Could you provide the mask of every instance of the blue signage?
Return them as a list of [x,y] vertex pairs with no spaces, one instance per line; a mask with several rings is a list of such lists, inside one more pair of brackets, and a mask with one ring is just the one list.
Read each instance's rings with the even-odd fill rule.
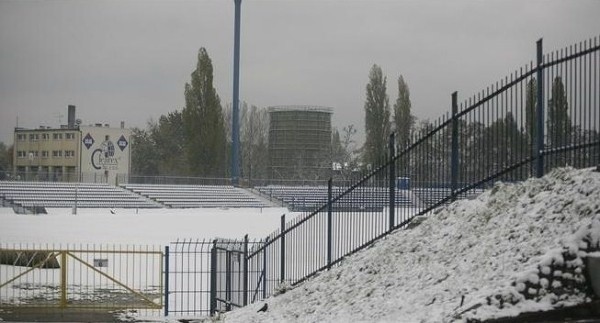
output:
[[123,151],[128,145],[128,143],[126,139],[122,134],[117,143],[117,144],[121,151]]
[[86,147],[87,149],[91,149],[90,148],[94,143],[95,142],[92,136],[88,133],[83,139],[83,143]]

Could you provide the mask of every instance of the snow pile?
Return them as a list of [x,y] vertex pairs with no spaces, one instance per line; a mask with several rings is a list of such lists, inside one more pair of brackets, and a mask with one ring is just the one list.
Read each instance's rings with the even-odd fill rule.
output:
[[[541,179],[532,179],[519,184],[499,184],[473,200],[459,201],[435,213],[414,229],[395,233],[366,250],[346,259],[341,265],[279,295],[224,315],[224,322],[272,322],[295,321],[309,322],[334,321],[404,321],[417,322],[472,321],[517,315],[524,312],[544,310],[587,302],[591,293],[585,281],[585,258],[588,253],[598,252],[600,245],[600,174],[591,170],[557,169]],[[266,302],[269,309],[265,312],[256,313]]]

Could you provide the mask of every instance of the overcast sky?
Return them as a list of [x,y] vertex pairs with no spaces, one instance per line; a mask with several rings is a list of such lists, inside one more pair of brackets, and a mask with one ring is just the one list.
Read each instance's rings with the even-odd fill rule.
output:
[[[410,87],[413,112],[419,119],[435,119],[449,110],[451,93],[456,90],[462,100],[526,64],[535,57],[535,41],[543,36],[546,51],[557,49],[600,35],[600,1],[514,0],[501,1],[299,0],[242,0],[242,11],[240,99],[260,107],[292,104],[334,107],[333,123],[339,128],[354,123],[363,138],[365,89],[371,65],[380,65],[388,79],[388,93],[391,105],[396,99],[398,75],[402,74]],[[30,128],[66,124],[67,104],[77,105],[77,116],[86,124],[101,122],[117,126],[122,119],[129,126],[145,127],[147,121],[184,106],[183,88],[196,64],[198,48],[205,47],[213,61],[215,86],[224,106],[232,101],[234,0],[156,1],[0,1],[0,141],[12,144],[14,126]]]

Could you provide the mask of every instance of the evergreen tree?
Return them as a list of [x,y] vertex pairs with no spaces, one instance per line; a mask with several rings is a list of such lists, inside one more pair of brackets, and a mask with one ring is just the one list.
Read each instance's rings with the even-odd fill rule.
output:
[[398,97],[394,106],[394,120],[397,142],[398,146],[402,149],[408,145],[410,140],[410,136],[414,125],[415,119],[411,112],[410,91],[402,75],[400,75],[398,79]]
[[[568,104],[564,86],[561,77],[556,77],[553,82],[551,92],[551,97],[548,104],[548,119],[547,124],[549,145],[551,149],[561,148],[571,144],[572,127],[570,118],[568,114]],[[567,165],[567,157],[564,152],[550,155],[548,159],[548,163],[549,169],[555,166],[561,167]]]
[[548,130],[549,143],[552,148],[560,148],[570,143],[571,127],[571,121],[568,112],[568,104],[564,86],[561,77],[556,77],[553,82],[552,87],[552,91],[548,106],[548,122],[547,126]]
[[225,175],[226,163],[226,141],[223,114],[220,99],[213,85],[213,68],[211,60],[205,48],[200,48],[198,55],[198,61],[196,69],[191,73],[191,83],[185,83],[185,97],[186,105],[182,112],[185,138],[185,150],[191,176],[208,176],[221,177]]
[[366,137],[363,157],[365,164],[375,166],[381,162],[387,152],[388,141],[388,137],[390,133],[390,115],[389,100],[386,91],[386,85],[387,79],[383,74],[382,70],[376,63],[371,69],[369,75],[369,82],[366,87],[366,99],[364,107],[365,111],[365,125]]
[[[512,113],[508,112],[504,118],[501,118],[492,123],[485,131],[485,148],[488,155],[484,166],[491,174],[496,173],[513,165],[520,161],[520,143],[525,140]],[[510,178],[510,180],[519,180],[522,178]]]
[[525,104],[526,122],[526,127],[525,131],[528,139],[529,151],[531,153],[533,153],[535,142],[536,117],[537,91],[536,79],[534,78],[527,83],[526,88],[526,100]]

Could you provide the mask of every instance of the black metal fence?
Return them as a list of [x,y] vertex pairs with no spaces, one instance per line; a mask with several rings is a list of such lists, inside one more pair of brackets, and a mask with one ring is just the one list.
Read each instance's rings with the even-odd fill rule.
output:
[[[600,81],[599,46],[598,37],[558,51],[543,54],[541,39],[537,44],[537,60],[518,70],[459,104],[457,92],[451,95],[451,113],[432,123],[427,123],[413,134],[409,141],[396,146],[393,134],[390,139],[389,152],[380,165],[351,185],[339,195],[333,195],[330,180],[327,202],[313,212],[302,214],[288,221],[282,216],[281,227],[247,252],[240,270],[245,269],[247,288],[243,288],[242,295],[248,303],[272,295],[280,288],[301,282],[321,271],[336,265],[345,257],[366,247],[394,230],[405,227],[416,215],[425,215],[438,206],[476,194],[498,181],[513,182],[535,176],[539,177],[553,168],[567,166],[582,168],[600,164]],[[224,304],[236,301],[225,295]]]

